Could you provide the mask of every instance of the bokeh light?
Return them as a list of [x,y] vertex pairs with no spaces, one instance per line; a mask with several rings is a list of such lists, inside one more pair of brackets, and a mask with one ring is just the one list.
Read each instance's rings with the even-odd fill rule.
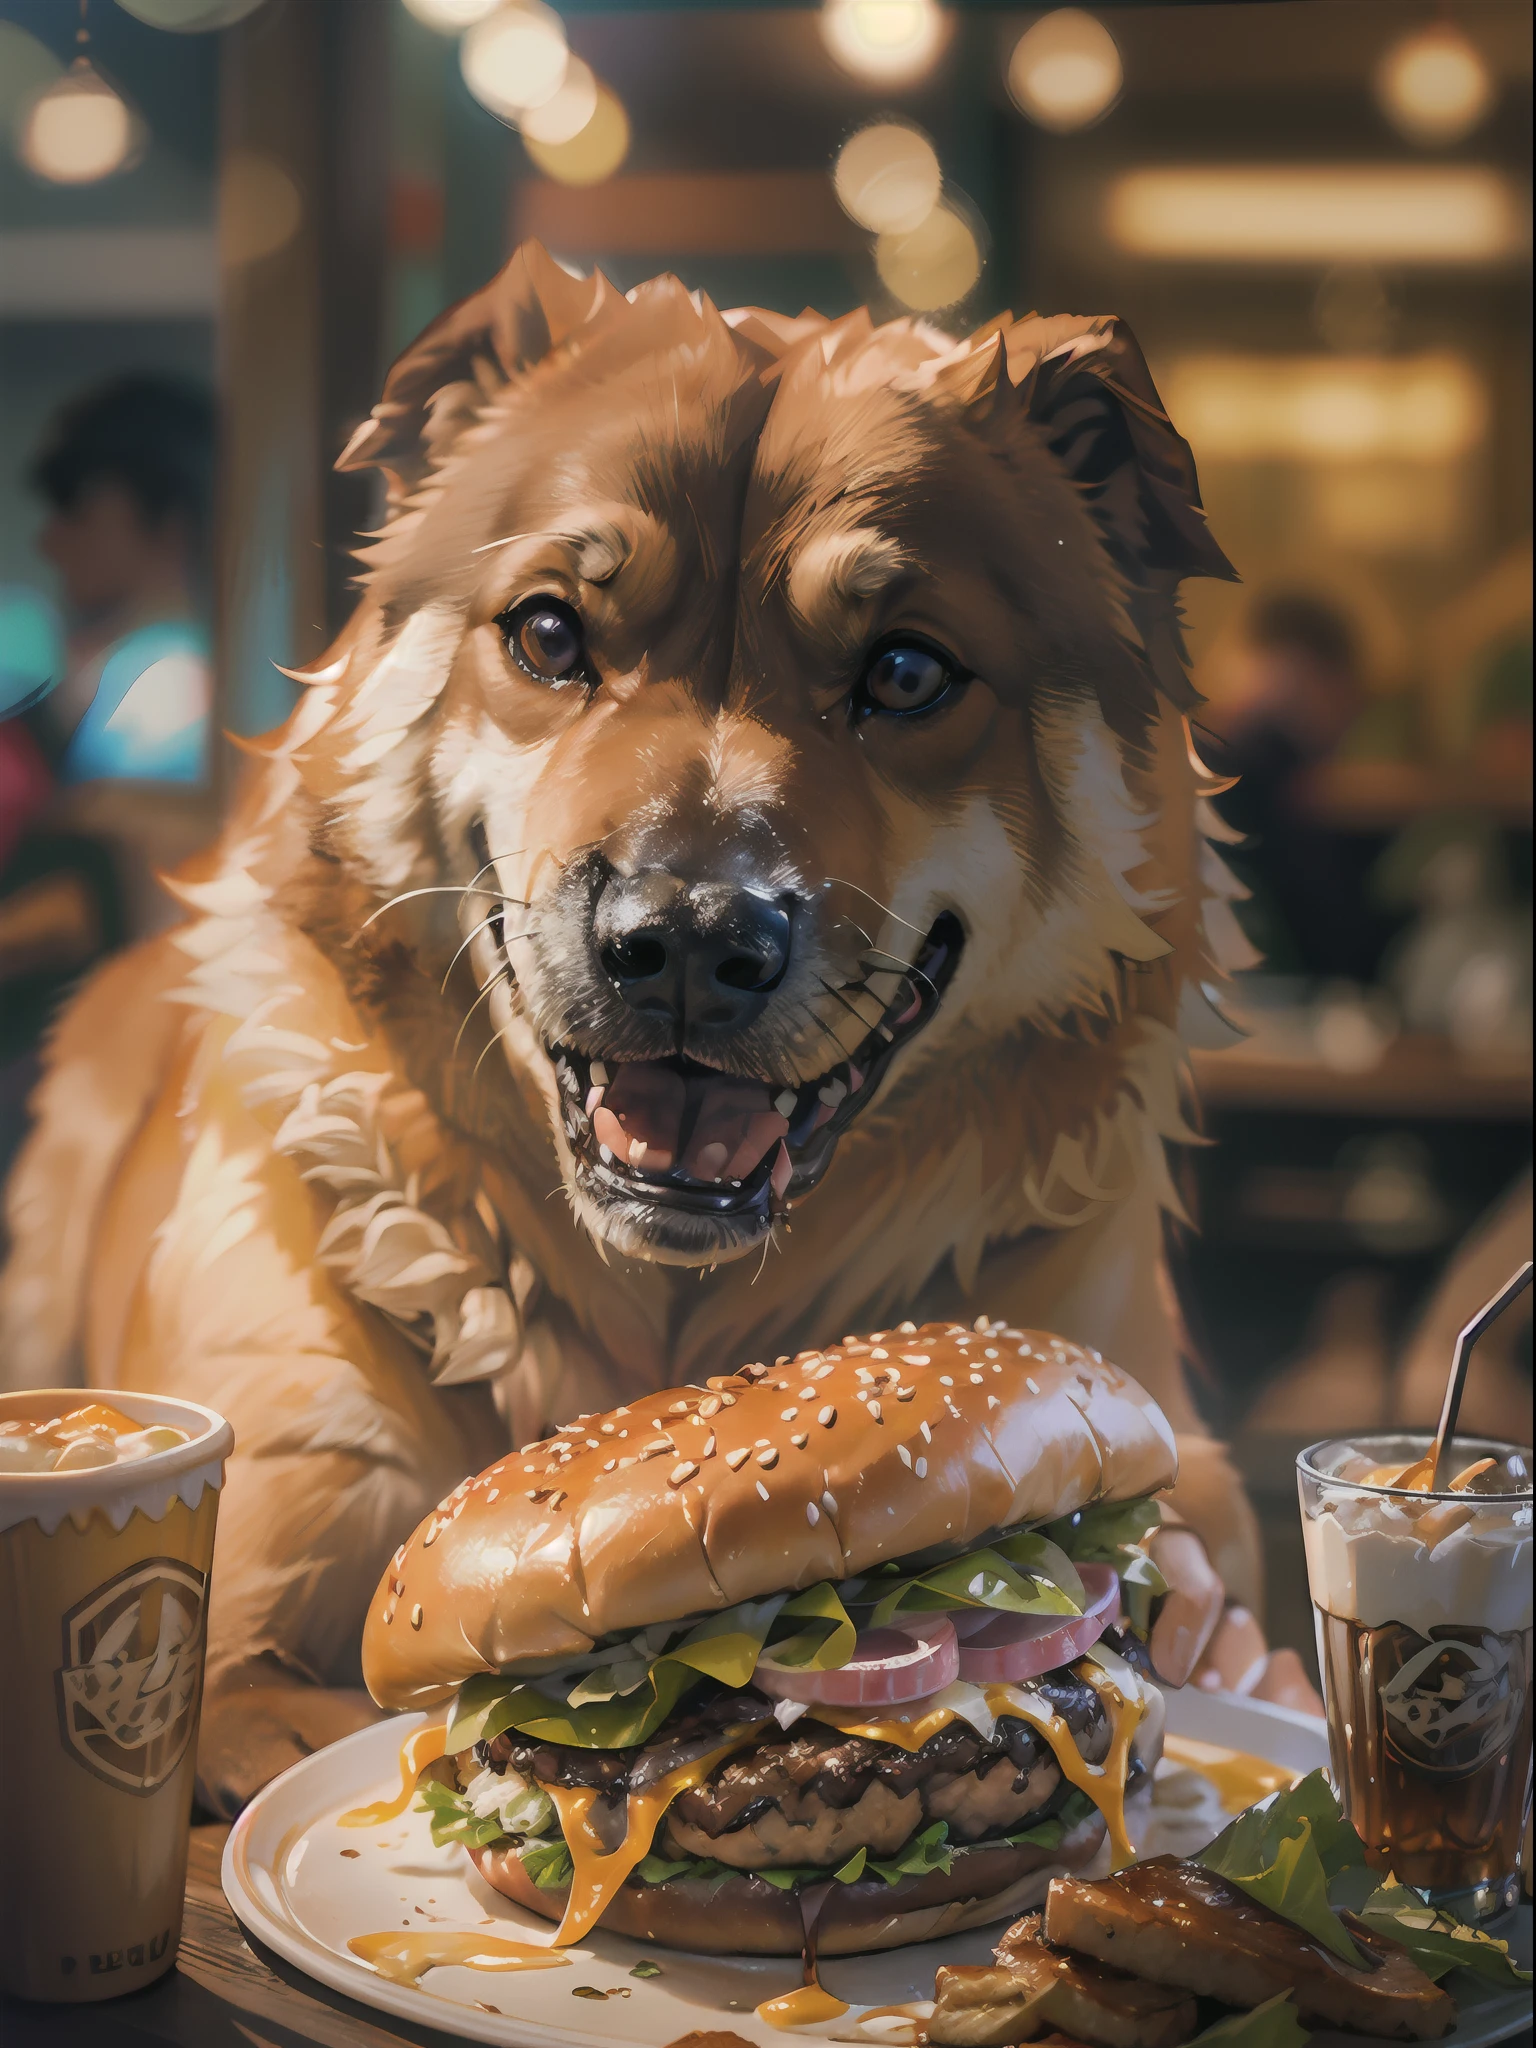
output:
[[455,35],[487,17],[502,4],[502,0],[403,0],[406,10],[428,27],[446,35]]
[[15,136],[34,98],[59,79],[63,68],[58,59],[41,41],[17,24],[0,21],[0,120],[8,134]]
[[517,0],[466,29],[460,48],[461,70],[471,93],[488,111],[515,123],[528,110],[554,98],[563,82],[570,57],[560,16],[537,0]]
[[1066,133],[1085,127],[1103,116],[1118,99],[1124,78],[1118,49],[1108,30],[1095,17],[1079,9],[1065,7],[1042,17],[1018,39],[1008,64],[1007,83],[1012,100],[1033,123],[1053,132]]
[[592,119],[598,107],[599,83],[588,65],[579,58],[570,57],[561,86],[550,99],[525,111],[518,120],[525,139],[556,146],[576,140]]
[[938,203],[942,188],[942,171],[931,141],[915,125],[894,119],[870,123],[850,137],[838,153],[833,174],[837,199],[851,218],[873,233],[907,233],[919,226]]
[[880,235],[875,246],[875,266],[884,285],[901,304],[915,312],[934,312],[960,301],[974,286],[980,277],[984,262],[979,228],[966,218],[953,198],[945,197],[913,230]]
[[1492,100],[1493,87],[1486,65],[1468,39],[1450,23],[1442,23],[1403,38],[1388,51],[1376,73],[1376,94],[1389,119],[1408,139],[1426,145],[1447,145],[1463,139],[1480,123]]
[[220,252],[225,263],[236,266],[256,262],[275,253],[291,240],[303,218],[302,198],[293,180],[278,162],[259,152],[241,149],[231,152],[221,173],[219,199]]
[[819,22],[824,43],[835,61],[853,76],[872,83],[899,85],[918,79],[930,69],[947,41],[950,20],[935,0],[824,0]]
[[598,85],[595,112],[582,130],[568,141],[553,144],[540,142],[525,130],[524,139],[528,155],[542,173],[559,182],[574,186],[597,185],[617,171],[627,155],[630,138],[629,122],[622,104],[606,86]]
[[97,182],[126,167],[135,153],[135,123],[128,107],[85,57],[77,57],[64,75],[34,98],[21,120],[17,146],[20,159],[36,175],[52,183],[77,186]]
[[232,25],[253,12],[265,0],[117,0],[117,4],[134,17],[157,29],[180,33],[197,33],[221,29]]

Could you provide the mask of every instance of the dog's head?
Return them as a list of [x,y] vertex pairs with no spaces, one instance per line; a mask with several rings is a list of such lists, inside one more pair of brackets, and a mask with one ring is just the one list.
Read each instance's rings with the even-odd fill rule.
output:
[[622,298],[600,278],[578,282],[530,247],[482,294],[442,318],[403,359],[343,461],[386,468],[394,512],[370,554],[366,595],[335,659],[316,673],[334,707],[309,749],[319,848],[361,883],[375,932],[407,917],[411,941],[374,961],[390,1001],[430,1006],[438,981],[480,1085],[543,1098],[567,1189],[590,1230],[625,1253],[672,1263],[710,1263],[760,1244],[777,1209],[829,1172],[843,1134],[882,1103],[881,1126],[934,1114],[956,1066],[1114,1005],[1122,964],[1169,951],[1135,914],[1152,901],[1126,879],[1147,860],[1124,775],[1149,758],[1160,716],[1187,696],[1173,597],[1182,575],[1230,573],[1205,530],[1188,451],[1165,420],[1135,344],[1115,320],[1001,320],[960,345],[918,324],[720,313],[665,277]]

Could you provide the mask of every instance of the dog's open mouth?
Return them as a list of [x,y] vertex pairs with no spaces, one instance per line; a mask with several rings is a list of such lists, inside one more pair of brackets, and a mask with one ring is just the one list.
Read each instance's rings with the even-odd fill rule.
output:
[[929,1022],[955,969],[963,942],[959,921],[947,912],[936,920],[881,1016],[854,1052],[808,1082],[779,1084],[730,1074],[685,1056],[615,1064],[564,1045],[548,1049],[559,1081],[564,1131],[584,1181],[599,1196],[726,1220],[760,1215],[814,1184],[826,1167],[839,1137],[875,1093],[889,1061]]

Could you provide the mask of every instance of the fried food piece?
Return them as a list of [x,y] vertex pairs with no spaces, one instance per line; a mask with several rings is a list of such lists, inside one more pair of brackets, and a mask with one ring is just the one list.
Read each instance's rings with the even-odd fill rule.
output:
[[1020,1919],[1002,1938],[995,1967],[939,1969],[936,1982],[936,2008],[928,2029],[930,2041],[951,2048],[994,2048],[1060,2029],[1093,2048],[1178,2048],[1198,2031],[1194,1998],[1161,1985],[1146,1983],[1052,1947],[1044,1940],[1040,1913]]
[[1456,2006],[1413,1962],[1403,1949],[1351,1920],[1348,1933],[1367,1960],[1364,1970],[1350,1967],[1296,1927],[1201,1865],[1159,1857],[1098,1882],[1057,1878],[1050,1886],[1043,1922],[1047,1939],[1140,1977],[1246,2010],[1289,1990],[1302,2019],[1381,2038],[1409,2040],[1435,2039],[1453,2030]]

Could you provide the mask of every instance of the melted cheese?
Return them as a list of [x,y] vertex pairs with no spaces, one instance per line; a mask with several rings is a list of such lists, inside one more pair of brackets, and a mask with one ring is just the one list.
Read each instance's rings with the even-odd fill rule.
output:
[[1212,1783],[1226,1812],[1238,1813],[1278,1790],[1288,1789],[1298,1781],[1296,1772],[1240,1751],[1176,1735],[1165,1737],[1164,1754],[1171,1761],[1196,1773]]
[[641,1793],[629,1793],[625,1838],[618,1848],[608,1852],[590,1817],[600,1795],[594,1788],[565,1788],[539,1781],[556,1808],[573,1866],[573,1877],[564,1915],[554,1941],[560,1947],[581,1939],[600,1918],[611,1900],[650,1850],[654,1834],[668,1807],[678,1795],[704,1782],[721,1761],[758,1740],[766,1723],[740,1729],[730,1741],[661,1777]]
[[569,1959],[545,1946],[535,1946],[475,1933],[417,1931],[385,1932],[351,1938],[347,1945],[350,1951],[378,1972],[393,1981],[414,1984],[427,1970],[447,1965],[489,1971],[507,1971],[569,1966]]
[[406,1736],[400,1746],[401,1791],[393,1798],[346,1812],[338,1817],[337,1826],[357,1828],[379,1825],[403,1814],[413,1798],[419,1777],[427,1765],[446,1755],[446,1721],[439,1720],[426,1722]]
[[812,1981],[788,1993],[762,2002],[755,2009],[755,2016],[770,2026],[782,2030],[819,2024],[839,2019],[850,2010],[848,2003],[828,1992],[813,1975]]
[[[1091,1799],[1105,1819],[1117,1869],[1135,1859],[1125,1828],[1124,1799],[1132,1738],[1146,1710],[1140,1695],[1130,1696],[1108,1674],[1086,1660],[1073,1668],[1102,1699],[1111,1722],[1111,1744],[1103,1765],[1092,1765],[1084,1759],[1065,1720],[1051,1712],[1039,1697],[1013,1685],[995,1684],[981,1689],[988,1713],[996,1719],[1007,1713],[1030,1722],[1050,1748],[1064,1779]],[[860,1711],[817,1704],[809,1709],[809,1716],[848,1735],[888,1743],[913,1753],[954,1720],[965,1718],[953,1708],[930,1706],[921,1701],[872,1719]]]

